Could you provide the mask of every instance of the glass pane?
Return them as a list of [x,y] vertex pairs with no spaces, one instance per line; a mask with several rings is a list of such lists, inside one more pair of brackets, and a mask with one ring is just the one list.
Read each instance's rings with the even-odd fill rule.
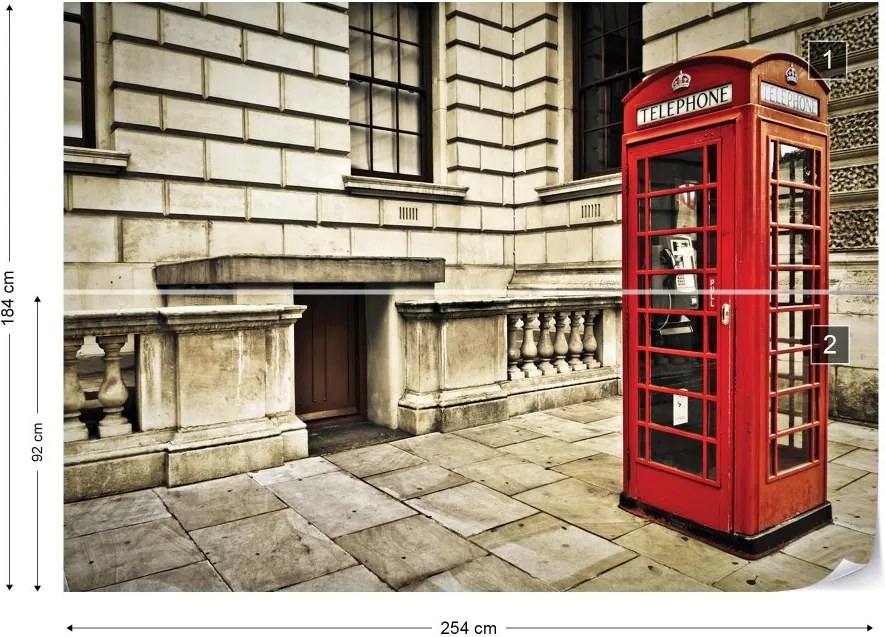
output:
[[419,16],[418,7],[411,4],[404,3],[399,5],[400,19],[399,29],[401,38],[408,41],[418,43],[419,41]]
[[362,28],[360,29],[371,30],[370,17],[371,3],[359,3],[355,2],[349,6],[348,11],[349,23],[351,27]]
[[372,3],[373,13],[373,32],[380,33],[395,37],[397,34],[397,7],[396,3]]
[[607,2],[603,4],[603,27],[604,31],[610,31],[619,28],[627,23],[627,3],[611,3]]
[[400,90],[398,94],[399,124],[399,130],[414,132],[418,132],[420,128],[419,116],[420,112],[420,97],[418,94]]
[[706,234],[706,241],[705,252],[707,257],[706,262],[706,268],[715,268],[717,264],[717,245],[716,232]]
[[779,349],[810,344],[811,333],[810,335],[811,312],[780,312],[776,314],[777,318],[777,327],[778,345]]
[[[702,267],[703,246],[699,242],[694,240],[697,234],[678,234],[649,237],[651,254],[650,268],[655,269],[675,270],[696,269]],[[698,288],[698,283],[694,275],[667,275],[676,277],[669,281],[670,286],[663,286],[668,289],[685,292],[695,292]],[[654,222],[654,218],[652,224],[654,230]]]
[[64,136],[68,137],[81,138],[83,134],[81,84],[77,81],[64,80]]
[[[702,351],[703,338],[703,324],[702,317],[677,314],[649,314],[652,347],[698,352]],[[661,294],[652,294],[652,304],[660,303]],[[668,303],[666,295],[663,302]]]
[[802,224],[813,225],[812,196],[812,191],[785,187],[772,188],[772,197],[776,197],[776,202],[772,205],[773,221],[783,224]]
[[584,85],[588,84],[603,77],[602,68],[602,38],[597,38],[586,43],[582,47],[581,72],[581,83]]
[[421,86],[420,64],[420,52],[418,47],[408,44],[400,44],[400,69],[401,77],[400,82],[407,85],[417,87]]
[[715,226],[717,223],[717,215],[718,211],[717,206],[718,205],[717,198],[717,191],[714,187],[706,191],[707,201],[707,226]]
[[703,393],[703,359],[680,356],[670,356],[657,353],[652,353],[651,384],[673,389]]
[[777,264],[781,266],[796,265],[814,265],[813,252],[814,232],[809,230],[800,230],[779,228],[777,244],[778,248]]
[[643,236],[637,239],[637,248],[638,252],[637,261],[637,267],[640,269],[648,269],[647,255],[646,246],[646,240]]
[[81,12],[81,3],[77,2],[64,2],[64,11],[69,13],[80,14]]
[[718,170],[717,161],[717,148],[714,144],[707,148],[707,182],[715,182],[717,178],[717,168]]
[[380,37],[373,37],[374,64],[374,77],[389,81],[397,81],[397,55],[396,42],[392,40]]
[[794,434],[789,434],[778,438],[776,447],[778,456],[778,473],[782,473],[796,467],[811,461],[811,441],[812,429],[808,429]]
[[638,405],[639,421],[646,421],[646,390],[642,389],[638,389]]
[[667,394],[653,391],[649,391],[651,403],[651,421],[656,424],[674,428],[680,431],[685,431],[697,434],[703,434],[703,400],[675,394]]
[[701,475],[702,469],[702,443],[697,440],[687,438],[667,432],[650,429],[650,460],[668,466],[696,475]]
[[395,93],[394,89],[377,85],[373,85],[371,90],[372,94],[372,124],[375,126],[381,126],[390,128],[394,128],[395,98]]
[[711,401],[707,401],[707,437],[714,438],[716,437],[716,413],[717,403]]
[[369,120],[368,96],[369,92],[369,85],[366,83],[352,80],[350,83],[350,120],[353,122],[368,124]]
[[638,379],[639,383],[645,383],[646,377],[646,363],[647,357],[646,352],[642,351],[638,351],[638,362],[637,360]]
[[[630,81],[626,78],[622,78],[611,82],[609,90],[609,109],[608,107],[609,120],[607,123],[612,124],[622,122],[624,118],[623,113],[623,109],[622,98],[630,91]],[[620,145],[620,138],[618,142]]]
[[788,181],[800,183],[813,183],[812,166],[812,151],[807,149],[799,148],[780,142],[779,147],[778,170],[778,179],[782,181]]
[[771,273],[772,279],[772,289],[777,290],[776,299],[778,307],[808,304],[813,303],[811,294],[804,294],[803,291],[814,289],[814,272],[808,271],[780,271]]
[[582,26],[581,39],[585,41],[592,38],[599,37],[602,33],[602,5],[598,3],[588,4],[582,6]]
[[707,479],[712,480],[716,480],[716,445],[710,444],[706,445],[707,453]]
[[638,230],[641,232],[645,231],[646,227],[646,219],[645,200],[640,198],[637,202]]
[[383,172],[396,172],[395,159],[395,134],[390,132],[378,130],[372,132],[373,147],[373,160],[372,170]]
[[707,340],[706,353],[716,353],[717,349],[717,342],[719,321],[718,317],[707,317]]
[[811,391],[805,391],[776,397],[771,402],[776,405],[776,409],[773,413],[774,419],[772,423],[772,433],[784,431],[802,426],[813,421]]
[[399,172],[404,174],[415,175],[420,175],[420,159],[419,138],[417,135],[399,134]]
[[351,163],[353,168],[370,170],[369,159],[369,137],[370,133],[368,128],[355,126],[350,126],[351,138]]
[[780,354],[771,357],[772,368],[771,372],[775,375],[777,390],[784,390],[812,383],[811,382],[810,351],[800,351],[784,354]]
[[606,129],[607,145],[608,149],[605,166],[606,169],[619,167],[621,164],[621,140],[623,133],[623,123],[618,123]]
[[350,68],[351,73],[362,75],[367,77],[371,76],[371,59],[370,36],[363,33],[351,30],[350,33],[350,48],[349,52]]
[[703,173],[702,149],[698,148],[670,155],[651,158],[650,163],[650,170],[651,190],[660,190],[685,187],[702,183]]
[[638,162],[638,177],[639,193],[645,193],[646,178],[645,180],[646,166],[646,161],[643,159]]
[[645,346],[646,344],[647,333],[646,322],[647,322],[645,314],[640,314],[638,318],[639,318],[639,331],[638,335],[639,339],[639,346]]
[[645,276],[638,276],[637,290],[642,290],[642,293],[637,293],[637,304],[639,308],[645,308],[647,304],[646,303],[646,292],[645,294],[647,280]]
[[606,86],[598,86],[586,90],[583,94],[583,111],[582,130],[587,131],[602,128],[605,124]]
[[651,224],[651,230],[664,230],[704,226],[702,198],[704,191],[685,191],[673,194],[654,197],[650,198]]
[[629,42],[628,43],[628,68],[638,68],[642,66],[642,51],[643,41],[641,32],[642,28],[641,22],[635,22],[629,26],[628,31]]
[[602,130],[598,130],[593,132],[584,134],[584,146],[583,150],[584,156],[583,161],[584,169],[583,173],[592,173],[602,171],[604,164],[604,134]]
[[604,75],[609,76],[624,72],[627,68],[627,30],[624,28],[617,31],[606,34],[603,38],[605,51],[604,58]]
[[81,56],[80,33],[80,25],[74,22],[64,21],[64,76],[71,78],[81,78]]
[[709,359],[706,361],[707,371],[707,385],[706,390],[704,393],[712,396],[716,394],[717,388],[717,363],[715,359]]

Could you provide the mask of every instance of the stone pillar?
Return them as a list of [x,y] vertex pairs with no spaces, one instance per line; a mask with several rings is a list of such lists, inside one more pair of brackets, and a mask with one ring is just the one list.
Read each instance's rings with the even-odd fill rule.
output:
[[594,311],[588,311],[585,321],[583,340],[583,355],[582,360],[588,368],[600,367],[600,362],[596,359],[597,345],[594,328],[594,322],[598,312]]
[[521,353],[519,346],[517,344],[518,340],[517,338],[519,330],[518,326],[521,320],[519,314],[509,314],[507,317],[508,331],[507,329],[508,345],[508,379],[511,380],[524,378],[525,374],[519,369],[519,364]]
[[542,373],[535,364],[534,361],[538,355],[538,351],[534,340],[534,336],[532,327],[538,317],[538,313],[526,313],[523,324],[523,342],[521,352],[523,361],[522,370],[528,378],[540,376]]
[[86,399],[80,383],[77,367],[77,355],[83,343],[83,338],[65,338],[63,358],[64,362],[64,400],[63,404],[64,414],[64,442],[70,442],[88,439],[88,428],[79,418],[81,409]]
[[582,371],[587,369],[587,365],[581,360],[581,355],[583,351],[583,345],[580,333],[579,328],[584,312],[579,310],[576,310],[571,313],[570,326],[571,328],[568,346],[570,357],[568,362],[572,371]]
[[132,432],[132,426],[128,419],[122,414],[124,406],[128,397],[128,392],[123,381],[120,366],[120,351],[127,341],[127,334],[108,336],[101,336],[96,339],[98,344],[104,351],[104,378],[98,393],[98,398],[103,407],[105,415],[99,423],[98,429],[100,438],[124,435]]
[[538,354],[540,361],[538,366],[543,375],[555,375],[558,371],[550,361],[554,353],[554,349],[549,330],[551,316],[551,312],[540,312]]
[[556,313],[556,330],[555,335],[554,350],[556,357],[555,365],[557,369],[558,373],[566,373],[571,371],[570,365],[566,362],[565,358],[568,353],[568,343],[565,337],[565,329],[568,313],[560,311]]

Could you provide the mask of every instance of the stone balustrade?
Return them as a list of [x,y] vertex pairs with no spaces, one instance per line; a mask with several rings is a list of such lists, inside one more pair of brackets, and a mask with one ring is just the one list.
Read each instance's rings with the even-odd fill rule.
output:
[[447,431],[505,419],[514,415],[576,403],[619,392],[621,334],[619,297],[617,293],[587,295],[570,294],[558,297],[527,297],[455,301],[403,301],[396,304],[404,323],[404,392],[399,404],[399,427],[418,434],[436,430]]
[[[305,424],[295,416],[293,327],[305,306],[283,305],[226,305],[114,311],[76,311],[65,313],[64,338],[64,396],[65,496],[67,501],[155,486],[184,484],[282,464],[288,460],[308,455]],[[101,384],[88,377],[95,399],[84,390],[86,364],[96,362],[89,349],[100,354]],[[130,342],[135,373],[123,374],[120,354],[127,350]]]

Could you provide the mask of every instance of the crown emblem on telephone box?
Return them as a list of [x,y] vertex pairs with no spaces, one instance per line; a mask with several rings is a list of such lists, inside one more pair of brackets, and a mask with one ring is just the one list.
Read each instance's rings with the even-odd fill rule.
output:
[[790,64],[786,71],[786,81],[791,84],[797,84],[799,77],[798,73],[794,66]]
[[687,74],[680,70],[673,80],[671,85],[674,92],[679,90],[688,88],[691,82],[691,76]]

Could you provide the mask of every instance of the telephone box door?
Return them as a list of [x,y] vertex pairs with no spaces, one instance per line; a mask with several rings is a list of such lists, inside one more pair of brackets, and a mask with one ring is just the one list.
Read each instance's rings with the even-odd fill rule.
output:
[[626,475],[630,495],[643,503],[716,529],[732,529],[732,412],[733,364],[731,315],[734,285],[734,133],[731,125],[722,125],[628,146],[628,213],[625,223],[625,301],[629,360],[625,362],[627,403],[626,418],[629,452]]

